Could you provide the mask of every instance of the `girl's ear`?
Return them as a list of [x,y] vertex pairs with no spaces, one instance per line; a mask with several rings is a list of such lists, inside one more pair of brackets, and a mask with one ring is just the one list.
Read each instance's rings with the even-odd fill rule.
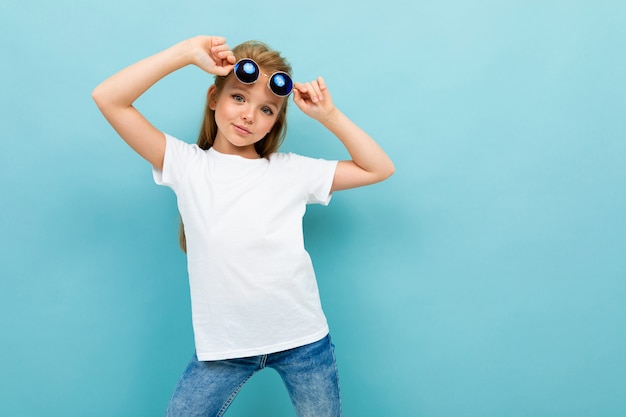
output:
[[215,110],[217,102],[216,90],[216,86],[214,84],[209,87],[209,88],[207,92],[207,98],[210,110]]

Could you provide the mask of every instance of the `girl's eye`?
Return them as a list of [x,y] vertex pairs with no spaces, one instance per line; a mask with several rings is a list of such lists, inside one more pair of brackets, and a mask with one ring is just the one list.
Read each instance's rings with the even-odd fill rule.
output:
[[273,115],[273,112],[271,108],[267,107],[263,107],[261,110],[263,113],[269,116]]
[[238,94],[233,94],[232,97],[236,102],[243,102],[244,100],[243,96]]

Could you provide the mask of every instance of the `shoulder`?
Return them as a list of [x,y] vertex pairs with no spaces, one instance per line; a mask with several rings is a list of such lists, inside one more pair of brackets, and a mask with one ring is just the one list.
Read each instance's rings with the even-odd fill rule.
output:
[[208,155],[208,151],[201,148],[196,144],[192,144],[179,139],[171,135],[165,134],[166,139],[165,158],[168,159],[168,157],[174,160],[187,159],[192,159],[200,157],[204,158]]
[[192,170],[200,169],[206,165],[207,157],[207,152],[199,147],[195,144],[191,144],[176,138],[165,133],[166,143],[162,169],[156,171],[162,171],[163,175],[163,181],[169,183],[173,183],[181,180]]
[[302,155],[290,152],[277,152],[270,155],[269,158],[270,163],[278,165],[289,165],[301,167],[310,165],[323,164],[330,162],[336,162],[320,158],[316,158]]
[[281,163],[288,163],[288,162],[301,157],[302,156],[289,152],[277,152],[270,154],[269,157],[270,162]]
[[164,133],[166,140],[166,147],[181,149],[193,152],[206,152],[200,148],[199,148],[197,144],[192,144],[184,141],[166,133]]
[[303,179],[308,178],[310,179],[335,175],[334,174],[336,167],[338,161],[311,157],[289,152],[285,153],[281,152],[273,153],[269,158],[269,167],[275,172],[288,176],[297,177]]
[[273,169],[290,169],[297,168],[298,164],[298,161],[300,161],[301,156],[296,154],[290,153],[280,152],[276,152],[268,156],[269,167]]

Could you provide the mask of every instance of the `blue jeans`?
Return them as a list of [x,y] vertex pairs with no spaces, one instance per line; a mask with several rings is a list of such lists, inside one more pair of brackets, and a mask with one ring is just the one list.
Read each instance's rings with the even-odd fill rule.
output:
[[297,348],[271,354],[235,359],[212,361],[198,361],[196,354],[191,359],[178,384],[168,405],[166,417],[221,417],[249,378],[258,371],[266,367],[276,370],[285,384],[295,410],[297,417],[341,417],[341,412],[337,368],[334,353],[334,348],[329,335],[319,341]]

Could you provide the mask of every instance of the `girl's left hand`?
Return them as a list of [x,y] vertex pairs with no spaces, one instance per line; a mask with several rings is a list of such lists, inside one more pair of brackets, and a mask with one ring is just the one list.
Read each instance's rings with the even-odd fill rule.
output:
[[295,82],[294,87],[294,94],[293,99],[296,104],[305,114],[314,119],[321,121],[332,113],[335,108],[330,94],[322,77],[318,77],[317,79],[306,83]]

